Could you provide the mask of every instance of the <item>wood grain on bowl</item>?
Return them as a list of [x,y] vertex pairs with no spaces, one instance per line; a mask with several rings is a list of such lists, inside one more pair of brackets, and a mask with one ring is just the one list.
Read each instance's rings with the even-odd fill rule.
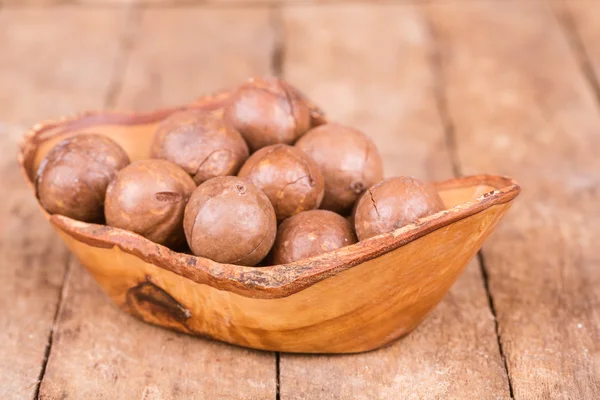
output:
[[[289,264],[259,268],[222,264],[206,259],[172,251],[133,233],[112,227],[81,222],[59,215],[47,216],[69,248],[87,268],[111,299],[123,309],[146,321],[181,331],[253,348],[291,352],[342,353],[365,351],[379,347],[411,331],[442,298],[494,228],[519,191],[518,185],[509,178],[493,176],[475,176],[436,183],[447,209],[393,232],[384,234],[335,251]],[[56,137],[91,131],[109,136],[119,143],[134,159],[147,157],[140,149],[148,151],[154,129],[169,110],[145,114],[88,114],[58,123],[36,126],[27,136],[19,158],[25,175],[30,178],[37,162]]]

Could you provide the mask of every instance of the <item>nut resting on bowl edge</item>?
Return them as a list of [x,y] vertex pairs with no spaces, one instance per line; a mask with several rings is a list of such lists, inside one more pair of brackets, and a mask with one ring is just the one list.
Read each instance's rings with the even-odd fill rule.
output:
[[[375,349],[412,331],[444,296],[510,206],[520,189],[512,179],[496,176],[474,176],[433,183],[444,203],[444,210],[425,217],[412,224],[327,253],[285,264],[259,268],[220,263],[204,258],[176,252],[134,233],[114,227],[83,222],[42,210],[60,236],[114,302],[124,310],[147,322],[184,332],[252,348],[277,351],[315,353],[352,353]],[[148,157],[155,129],[168,115],[185,107],[142,114],[93,113],[36,126],[27,134],[19,155],[20,165],[32,189],[35,172],[47,152],[61,139],[80,133],[96,133],[110,138],[125,150],[133,162]],[[208,100],[187,106],[191,108],[214,107],[218,102]]]

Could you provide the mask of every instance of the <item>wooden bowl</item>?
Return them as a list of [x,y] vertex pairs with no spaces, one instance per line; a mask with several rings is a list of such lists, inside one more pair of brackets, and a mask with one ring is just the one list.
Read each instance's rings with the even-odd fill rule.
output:
[[[122,309],[147,322],[180,331],[252,348],[288,352],[323,353],[352,353],[375,349],[412,331],[444,296],[472,257],[476,254],[519,192],[519,186],[512,179],[496,176],[474,176],[436,183],[447,209],[411,225],[326,254],[289,264],[264,267],[250,267],[222,264],[207,259],[172,251],[131,232],[107,226],[80,222],[63,216],[44,213],[66,244],[114,302]],[[26,136],[20,150],[19,163],[32,189],[35,171],[46,153],[60,140],[70,135],[93,132],[109,136],[123,147],[133,160],[147,158],[154,130],[160,121],[180,107],[143,114],[106,113],[89,113],[55,122],[36,125]],[[226,95],[204,99],[188,106],[219,110]],[[316,124],[322,116],[316,109],[314,116]]]

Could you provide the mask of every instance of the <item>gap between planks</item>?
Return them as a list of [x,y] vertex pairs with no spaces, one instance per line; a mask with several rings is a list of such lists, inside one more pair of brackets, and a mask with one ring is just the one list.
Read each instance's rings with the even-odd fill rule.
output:
[[597,105],[600,110],[600,84],[591,62],[590,58],[582,39],[577,29],[577,27],[565,0],[555,1],[550,0],[552,5],[561,4],[553,7],[553,13],[565,37],[570,48],[579,64],[581,69],[593,92]]
[[40,370],[34,394],[34,399],[39,400],[41,384],[44,378],[48,362],[52,347],[54,336],[54,332],[56,328],[58,317],[62,308],[63,302],[67,288],[67,282],[70,276],[72,266],[73,256],[69,254],[67,258],[65,272],[64,272],[56,309],[53,318],[51,327],[48,338],[47,344],[45,349],[44,356]]
[[276,351],[276,391],[275,398],[276,400],[280,400],[281,399],[280,390],[280,353]]
[[280,5],[274,5],[269,8],[270,12],[270,19],[271,29],[273,30],[274,38],[274,43],[271,55],[271,71],[274,76],[279,77],[283,77],[283,73],[285,54],[285,40],[282,15],[282,9]]
[[[455,127],[450,114],[448,104],[448,100],[445,89],[446,83],[443,68],[444,56],[439,37],[434,25],[428,16],[426,12],[422,12],[424,21],[431,36],[434,44],[433,50],[431,56],[431,63],[435,81],[434,89],[434,95],[437,109],[441,119],[446,139],[446,144],[455,177],[463,176],[458,154],[458,146],[455,131]],[[477,260],[479,265],[488,302],[488,306],[493,318],[499,354],[502,360],[507,380],[510,398],[514,400],[514,395],[513,386],[508,365],[501,338],[498,320],[494,301],[489,284],[489,276],[482,248],[477,254]]]
[[[284,33],[282,9],[280,5],[272,5],[269,9],[269,18],[271,29],[273,30],[274,42],[271,54],[270,67],[271,65],[271,73],[276,76],[282,78],[285,64],[285,38]],[[281,353],[276,351],[275,355],[276,371],[275,400],[281,400],[281,384],[280,363]]]
[[104,100],[104,106],[110,108],[114,107],[122,89],[124,77],[134,45],[140,25],[142,12],[141,8],[137,5],[130,5],[123,33],[120,39],[119,49],[113,65],[113,71]]
[[510,398],[514,400],[514,391],[507,361],[501,339],[495,304],[491,292],[489,284],[489,276],[486,263],[485,264],[485,259],[482,249],[477,254],[477,256],[481,271],[490,310],[493,316],[496,335],[497,337],[499,352],[503,362],[507,377],[507,381],[508,381]]
[[[133,48],[134,39],[138,29],[141,18],[141,9],[136,5],[131,5],[123,28],[123,32],[120,38],[119,48],[113,64],[113,72],[108,83],[106,92],[103,103],[104,107],[113,107],[116,99],[120,92],[124,75],[126,70],[130,54]],[[60,292],[48,339],[40,372],[36,385],[34,400],[39,399],[40,394],[41,384],[44,379],[45,373],[52,349],[54,334],[59,314],[64,305],[64,301],[69,279],[71,275],[72,265],[75,260],[74,255],[70,254],[67,258],[65,272],[63,276]],[[2,9],[2,4],[0,0],[0,9]]]

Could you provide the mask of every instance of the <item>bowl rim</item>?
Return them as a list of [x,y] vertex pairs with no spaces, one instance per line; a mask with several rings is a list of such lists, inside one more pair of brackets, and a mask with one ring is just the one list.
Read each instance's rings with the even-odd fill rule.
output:
[[[324,254],[287,264],[258,267],[250,267],[220,263],[204,258],[173,251],[166,247],[155,243],[137,234],[118,228],[78,221],[62,215],[50,215],[40,206],[43,213],[55,227],[77,241],[99,248],[117,248],[142,260],[191,280],[199,284],[205,284],[220,290],[228,291],[247,297],[265,299],[287,297],[334,275],[393,250],[436,230],[480,212],[494,205],[508,203],[520,193],[520,185],[510,177],[491,175],[474,175],[432,183],[439,190],[455,189],[480,185],[491,186],[493,190],[474,199],[441,211],[389,233],[382,234]],[[109,118],[113,124],[131,124],[154,120],[175,111],[191,107],[217,108],[224,103],[225,94],[203,97],[193,104],[141,113],[112,111],[87,112],[68,117],[36,124],[25,134],[18,153],[19,166],[35,196],[34,183],[26,162],[26,153],[36,151],[39,144],[52,136],[60,134],[60,129],[51,136],[43,135],[49,130],[54,130],[61,126],[84,125]]]

